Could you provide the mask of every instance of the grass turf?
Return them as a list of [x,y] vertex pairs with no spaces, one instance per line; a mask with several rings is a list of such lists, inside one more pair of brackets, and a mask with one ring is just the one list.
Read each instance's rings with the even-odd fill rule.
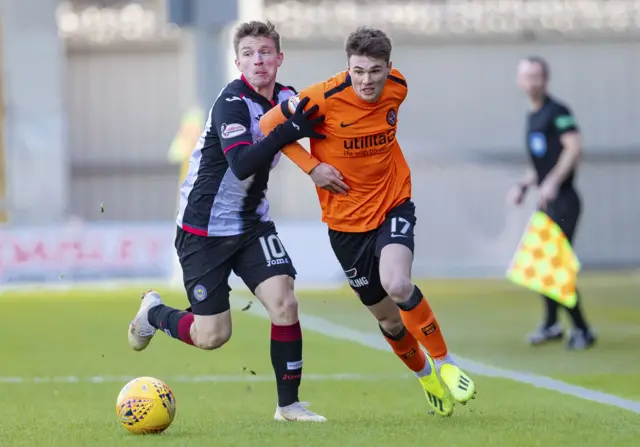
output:
[[[216,352],[202,352],[159,334],[145,352],[133,353],[126,343],[125,330],[137,307],[138,290],[107,291],[81,290],[70,292],[13,292],[0,295],[3,322],[0,326],[0,377],[22,377],[22,383],[0,383],[0,404],[5,411],[0,421],[0,446],[88,446],[140,445],[309,446],[431,445],[462,446],[546,446],[553,443],[567,447],[604,443],[610,446],[630,446],[640,439],[640,415],[506,380],[477,377],[478,398],[466,407],[457,406],[453,417],[445,419],[427,415],[427,406],[418,383],[412,378],[392,378],[407,372],[394,355],[305,331],[305,374],[357,373],[369,376],[368,380],[303,380],[301,397],[331,420],[326,424],[280,424],[272,421],[275,399],[274,382],[250,382],[250,369],[261,377],[272,374],[269,357],[269,322],[239,311],[234,313],[234,335],[231,342]],[[451,351],[489,364],[548,375],[569,382],[640,401],[640,364],[637,353],[640,306],[636,276],[587,276],[581,281],[585,309],[599,334],[598,347],[586,352],[567,352],[562,344],[532,349],[523,344],[524,336],[537,323],[543,306],[534,295],[499,281],[431,281],[421,284],[444,328]],[[150,375],[167,381],[176,394],[178,410],[174,424],[161,436],[131,436],[118,424],[114,401],[125,380],[107,379],[103,384],[84,381],[74,383],[32,382],[35,377],[143,376]],[[366,331],[375,332],[375,323],[349,290],[300,293],[301,311]],[[199,376],[212,375],[234,378],[234,382],[188,382],[170,378]],[[181,293],[165,291],[164,298],[170,305],[185,306]]]

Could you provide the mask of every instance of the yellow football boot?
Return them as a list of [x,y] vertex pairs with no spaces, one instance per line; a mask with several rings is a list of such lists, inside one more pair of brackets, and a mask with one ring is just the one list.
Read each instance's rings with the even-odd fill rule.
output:
[[433,359],[427,355],[427,360],[429,363],[431,368],[431,372],[429,375],[419,378],[419,381],[424,391],[429,404],[435,413],[441,416],[452,416],[454,405],[453,397],[445,385],[444,387],[439,377]]
[[475,398],[476,392],[476,386],[472,379],[466,374],[455,364],[446,363],[441,365],[440,370],[440,376],[451,394],[454,400],[462,404],[466,404],[471,399]]

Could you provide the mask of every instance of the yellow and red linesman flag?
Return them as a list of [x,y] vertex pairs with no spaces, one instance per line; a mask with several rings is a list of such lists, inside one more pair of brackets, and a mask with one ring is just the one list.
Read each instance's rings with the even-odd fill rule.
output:
[[547,296],[570,308],[574,308],[577,302],[576,285],[577,275],[581,267],[580,263],[565,235],[558,225],[543,212],[537,211],[532,217],[507,272],[507,278],[515,283]]

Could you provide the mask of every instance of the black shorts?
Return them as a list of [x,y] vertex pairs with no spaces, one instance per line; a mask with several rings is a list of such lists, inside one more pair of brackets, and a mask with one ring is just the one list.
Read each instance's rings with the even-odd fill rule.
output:
[[415,205],[409,200],[391,209],[386,218],[379,228],[363,233],[351,233],[329,230],[329,236],[332,248],[345,273],[351,287],[364,305],[371,306],[380,302],[388,295],[382,286],[379,271],[379,260],[382,249],[386,246],[392,244],[400,244],[407,247],[414,253],[414,229],[416,222]]
[[230,310],[229,298],[231,289],[228,280],[232,271],[239,276],[253,294],[258,285],[269,278],[280,275],[287,275],[295,279],[296,271],[290,258],[278,236],[273,222],[263,222],[242,235],[219,237],[208,237],[191,234],[178,227],[175,245],[183,273],[183,280],[192,311],[195,315],[214,315]]
[[581,212],[581,202],[577,192],[573,189],[561,190],[555,200],[548,204],[547,208],[544,212],[561,228],[570,243],[572,243]]

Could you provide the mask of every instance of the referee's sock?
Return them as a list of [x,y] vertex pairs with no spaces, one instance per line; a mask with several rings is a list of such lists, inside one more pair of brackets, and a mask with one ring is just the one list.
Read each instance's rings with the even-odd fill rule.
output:
[[548,297],[543,295],[542,297],[545,304],[545,308],[546,312],[545,317],[544,328],[547,329],[555,325],[558,321],[558,311],[559,303],[556,301]]
[[586,322],[581,309],[580,302],[581,302],[579,292],[576,291],[578,298],[576,304],[574,308],[566,308],[569,314],[575,328],[584,331],[588,331],[589,329],[588,325]]

